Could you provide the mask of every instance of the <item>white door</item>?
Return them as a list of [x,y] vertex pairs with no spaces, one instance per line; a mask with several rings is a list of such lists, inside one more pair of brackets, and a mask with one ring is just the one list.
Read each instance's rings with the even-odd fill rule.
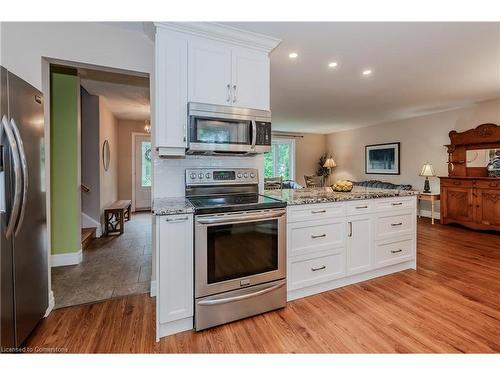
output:
[[188,97],[190,102],[196,102],[220,105],[231,105],[231,51],[228,46],[220,43],[209,41],[205,39],[199,41],[195,39],[189,42],[188,51]]
[[269,58],[266,53],[235,47],[232,51],[232,88],[233,92],[232,103],[233,106],[257,109],[265,110],[269,110],[270,104],[270,67]]
[[372,267],[372,254],[373,232],[373,220],[371,216],[352,216],[347,219],[348,223],[347,260],[347,271],[348,275],[356,274],[370,270]]
[[152,170],[151,159],[152,155],[151,148],[151,137],[148,135],[134,135],[134,159],[135,171],[134,180],[135,200],[134,205],[136,210],[143,210],[151,208],[151,174]]

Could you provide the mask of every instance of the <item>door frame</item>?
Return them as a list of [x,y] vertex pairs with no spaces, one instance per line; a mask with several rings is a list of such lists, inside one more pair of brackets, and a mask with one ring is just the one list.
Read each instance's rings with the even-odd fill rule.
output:
[[[44,56],[41,56],[41,91],[43,95],[44,109],[45,156],[46,204],[47,220],[46,218],[47,232],[47,250],[48,284],[49,296],[48,307],[44,317],[46,317],[51,313],[55,305],[55,297],[52,289],[51,270],[51,250],[52,246],[51,231],[51,186],[50,182],[51,178],[50,139],[51,132],[50,109],[51,105],[50,84],[50,65],[60,65],[72,68],[83,68],[119,73],[133,76],[148,77],[151,86],[149,86],[151,111],[150,115],[151,135],[155,133],[155,105],[156,105],[154,93],[154,76],[147,72],[129,70],[115,67],[92,64]],[[154,162],[152,168],[152,189],[153,191],[154,169]],[[155,239],[152,233],[152,243],[155,247]],[[154,251],[153,253],[153,269],[155,269]],[[151,284],[156,286],[156,280],[152,280]],[[78,160],[81,161],[80,146]],[[77,174],[81,179],[81,173]],[[80,107],[80,99],[78,104]]]
[[131,144],[132,150],[132,163],[131,161],[132,171],[131,175],[132,183],[132,203],[131,210],[132,212],[136,212],[135,200],[136,196],[136,190],[135,182],[136,175],[135,177],[136,172],[135,163],[136,162],[135,157],[136,157],[135,152],[135,147],[136,137],[141,136],[149,136],[151,141],[152,141],[151,137],[151,133],[141,132],[132,132],[132,146]]

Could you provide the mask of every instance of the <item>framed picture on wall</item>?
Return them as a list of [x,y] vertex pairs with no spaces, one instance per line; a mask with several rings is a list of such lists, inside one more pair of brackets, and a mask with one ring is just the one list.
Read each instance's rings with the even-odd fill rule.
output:
[[399,141],[394,143],[378,144],[365,146],[365,174],[377,174],[400,175],[400,145]]

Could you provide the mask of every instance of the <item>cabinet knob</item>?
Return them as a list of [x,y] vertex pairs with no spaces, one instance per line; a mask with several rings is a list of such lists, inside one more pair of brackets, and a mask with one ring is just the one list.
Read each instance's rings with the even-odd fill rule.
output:
[[227,84],[226,89],[227,87],[227,97],[226,101],[229,103],[231,100],[231,88],[230,84]]

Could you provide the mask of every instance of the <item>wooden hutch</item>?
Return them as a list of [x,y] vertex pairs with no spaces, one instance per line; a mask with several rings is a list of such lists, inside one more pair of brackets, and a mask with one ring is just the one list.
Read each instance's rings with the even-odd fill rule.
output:
[[450,144],[446,146],[448,150],[448,177],[440,177],[441,197],[441,224],[457,223],[473,229],[486,230],[495,230],[500,231],[500,177],[488,177],[486,167],[477,167],[467,166],[467,150],[473,150],[496,149],[500,148],[500,126],[493,124],[482,124],[475,128],[460,133],[453,131],[449,132]]

